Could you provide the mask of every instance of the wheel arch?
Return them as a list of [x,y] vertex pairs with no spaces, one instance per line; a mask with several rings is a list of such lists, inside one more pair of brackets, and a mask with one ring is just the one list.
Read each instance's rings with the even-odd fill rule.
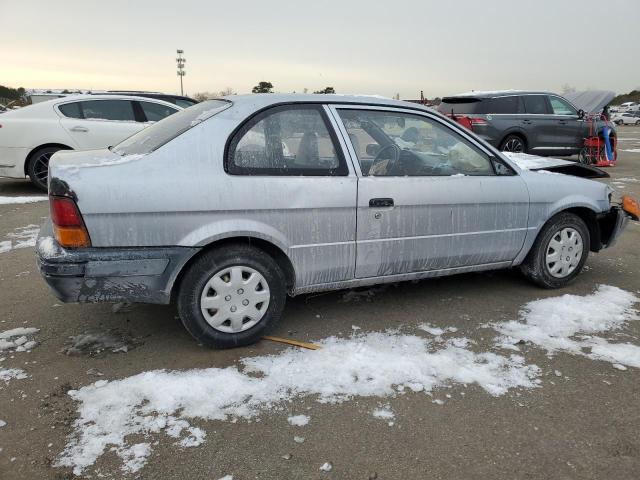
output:
[[205,245],[187,260],[176,274],[170,285],[172,303],[174,303],[177,294],[182,280],[187,271],[201,256],[214,249],[223,248],[228,245],[235,245],[239,244],[250,245],[259,249],[271,256],[282,270],[286,280],[286,286],[287,290],[291,290],[295,284],[296,275],[294,266],[287,254],[278,246],[274,243],[256,236],[246,235],[234,236],[218,239]]
[[28,176],[28,167],[34,154],[38,151],[44,148],[54,147],[58,147],[64,150],[73,150],[72,147],[62,143],[54,142],[50,142],[52,143],[47,143],[39,145],[31,149],[25,159],[24,166],[24,174]]

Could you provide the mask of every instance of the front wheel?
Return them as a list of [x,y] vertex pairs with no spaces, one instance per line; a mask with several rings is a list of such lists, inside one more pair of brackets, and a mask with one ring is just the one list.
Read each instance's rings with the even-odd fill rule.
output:
[[248,245],[230,245],[211,250],[200,257],[189,268],[181,282],[178,293],[178,311],[183,324],[190,334],[205,345],[215,348],[229,348],[255,343],[271,328],[277,323],[283,310],[286,298],[286,283],[284,275],[276,262],[271,257],[260,250]]
[[575,214],[564,212],[553,216],[543,227],[529,253],[520,268],[524,275],[539,286],[546,288],[561,288],[570,283],[581,271],[587,259],[590,246],[590,234],[585,222]]

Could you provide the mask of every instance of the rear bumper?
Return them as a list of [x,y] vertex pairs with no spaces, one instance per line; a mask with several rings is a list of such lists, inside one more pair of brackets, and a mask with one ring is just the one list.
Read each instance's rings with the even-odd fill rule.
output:
[[15,147],[4,147],[0,146],[0,176],[15,178],[25,178],[25,160],[29,152],[29,148]]
[[63,302],[122,302],[168,304],[171,300],[171,289],[178,274],[185,264],[199,249],[184,247],[114,248],[65,249],[59,246],[52,237],[51,223],[47,221],[41,230],[36,245],[38,269],[54,295]]

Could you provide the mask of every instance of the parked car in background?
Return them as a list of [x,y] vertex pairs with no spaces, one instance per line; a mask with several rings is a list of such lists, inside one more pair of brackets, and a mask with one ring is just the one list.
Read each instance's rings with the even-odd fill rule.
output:
[[640,113],[636,112],[633,113],[629,112],[625,112],[623,113],[619,113],[615,114],[611,117],[611,121],[617,125],[640,125]]
[[256,342],[279,320],[287,295],[517,266],[536,284],[549,288],[562,287],[579,275],[589,253],[614,244],[628,217],[640,214],[637,203],[626,196],[622,206],[611,203],[612,189],[605,184],[562,174],[542,174],[528,169],[571,166],[588,172],[590,168],[560,160],[535,159],[522,167],[471,132],[433,110],[410,103],[363,96],[265,94],[238,96],[204,102],[164,119],[109,149],[86,152],[58,151],[51,160],[50,196],[52,220],[42,227],[36,246],[40,271],[58,298],[66,302],[176,302],[184,326],[201,343],[215,347],[232,347]]
[[99,93],[99,95],[128,95],[147,98],[151,98],[168,102],[176,105],[182,108],[187,108],[198,103],[198,101],[189,97],[162,93],[158,92],[134,91],[109,91],[107,92]]
[[27,176],[41,190],[47,191],[48,162],[51,156],[59,150],[65,150],[105,148],[118,143],[152,123],[161,120],[183,108],[161,100],[128,96],[102,95],[74,95],[36,104],[2,114],[0,121],[0,176],[19,178]]
[[639,103],[630,101],[632,102],[626,102],[621,104],[618,109],[620,113],[636,111],[640,108],[640,104]]
[[[472,131],[502,151],[532,153],[543,155],[565,156],[577,154],[583,147],[584,138],[589,135],[589,128],[584,119],[585,113],[599,113],[616,95],[612,92],[601,92],[599,96],[590,91],[588,95],[577,95],[577,99],[589,100],[576,106],[561,96],[547,92],[512,91],[472,92],[443,98],[438,108],[441,113],[456,117],[465,117]],[[604,122],[598,122],[598,128],[604,127]]]

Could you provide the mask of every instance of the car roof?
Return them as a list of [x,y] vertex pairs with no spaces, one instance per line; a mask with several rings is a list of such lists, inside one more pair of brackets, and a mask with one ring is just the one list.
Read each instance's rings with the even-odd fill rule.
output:
[[181,110],[184,108],[172,103],[154,98],[140,97],[129,95],[105,95],[83,94],[72,94],[26,106],[17,110],[6,111],[3,115],[3,120],[7,118],[30,118],[47,118],[58,115],[53,108],[58,105],[70,102],[88,100],[130,100],[147,101],[160,104]]
[[283,104],[307,104],[311,103],[328,104],[346,104],[376,106],[388,106],[433,112],[434,110],[418,104],[386,98],[381,96],[371,95],[352,95],[330,94],[248,94],[244,95],[232,95],[220,98],[231,101],[237,107],[258,110],[271,106]]
[[473,97],[476,98],[491,98],[503,96],[522,95],[550,95],[559,96],[553,92],[543,91],[517,90],[497,90],[495,91],[474,91],[466,92],[454,95],[443,97],[443,101],[446,101],[446,98]]

